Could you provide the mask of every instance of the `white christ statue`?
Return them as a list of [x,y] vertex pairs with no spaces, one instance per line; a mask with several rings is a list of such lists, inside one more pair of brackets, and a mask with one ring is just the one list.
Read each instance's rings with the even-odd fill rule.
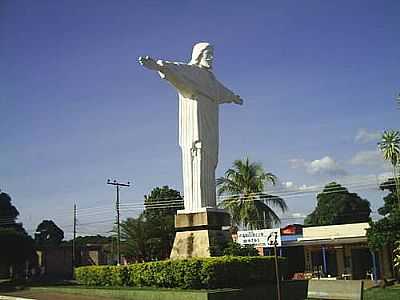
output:
[[184,191],[184,210],[179,213],[201,212],[204,208],[216,208],[216,200],[215,171],[218,160],[219,131],[218,118],[219,104],[230,103],[243,104],[243,100],[224,86],[217,80],[212,72],[213,48],[209,43],[202,42],[194,45],[190,63],[171,62],[162,60],[155,60],[149,56],[139,57],[139,63],[148,69],[157,71],[163,79],[167,80],[177,89],[179,96],[179,144],[182,150],[183,183]]

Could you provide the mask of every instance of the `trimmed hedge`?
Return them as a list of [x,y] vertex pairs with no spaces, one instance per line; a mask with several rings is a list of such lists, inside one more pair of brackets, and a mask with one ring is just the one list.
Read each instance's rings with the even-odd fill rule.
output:
[[[230,287],[231,288],[248,286],[263,282],[273,282],[275,279],[274,257],[244,257],[224,256],[226,257],[198,258],[182,260],[170,260],[132,264],[127,266],[91,266],[79,267],[75,269],[75,275],[77,280],[80,284],[96,286],[124,286],[173,288],[196,289],[200,289],[205,288],[209,289]],[[281,275],[286,275],[286,266],[285,259],[279,257],[279,263],[281,267]]]

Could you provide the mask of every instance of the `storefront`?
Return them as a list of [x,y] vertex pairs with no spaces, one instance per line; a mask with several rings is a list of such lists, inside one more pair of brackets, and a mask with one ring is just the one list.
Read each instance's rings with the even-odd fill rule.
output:
[[[373,280],[392,277],[392,265],[390,256],[386,248],[378,252],[374,252],[369,249],[367,244],[366,229],[370,227],[368,223],[357,223],[351,224],[306,227],[298,224],[289,225],[280,229],[281,235],[281,247],[279,247],[277,253],[282,256],[286,257],[288,261],[289,278],[314,278],[347,279],[369,279]],[[262,255],[268,255],[272,254],[271,248],[256,247]]]

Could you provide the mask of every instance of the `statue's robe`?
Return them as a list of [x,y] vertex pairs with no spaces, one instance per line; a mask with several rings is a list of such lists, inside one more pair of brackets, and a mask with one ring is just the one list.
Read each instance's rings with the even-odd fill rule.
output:
[[201,211],[201,208],[208,207],[216,207],[215,171],[218,161],[219,128],[218,121],[219,104],[226,103],[231,103],[237,99],[234,93],[218,82],[212,72],[207,69],[188,64],[163,61],[160,60],[156,63],[162,66],[162,71],[159,72],[160,76],[168,81],[177,89],[179,96],[179,144],[182,150],[183,183],[184,189],[184,212],[192,212]]

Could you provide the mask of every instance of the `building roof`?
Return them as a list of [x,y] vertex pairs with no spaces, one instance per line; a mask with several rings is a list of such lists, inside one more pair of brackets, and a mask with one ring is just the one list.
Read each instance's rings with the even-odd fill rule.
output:
[[298,244],[304,245],[317,244],[341,244],[352,243],[365,242],[367,239],[366,235],[366,231],[369,227],[369,223],[356,223],[352,224],[333,225],[325,226],[307,227],[303,228],[303,236],[297,239]]

